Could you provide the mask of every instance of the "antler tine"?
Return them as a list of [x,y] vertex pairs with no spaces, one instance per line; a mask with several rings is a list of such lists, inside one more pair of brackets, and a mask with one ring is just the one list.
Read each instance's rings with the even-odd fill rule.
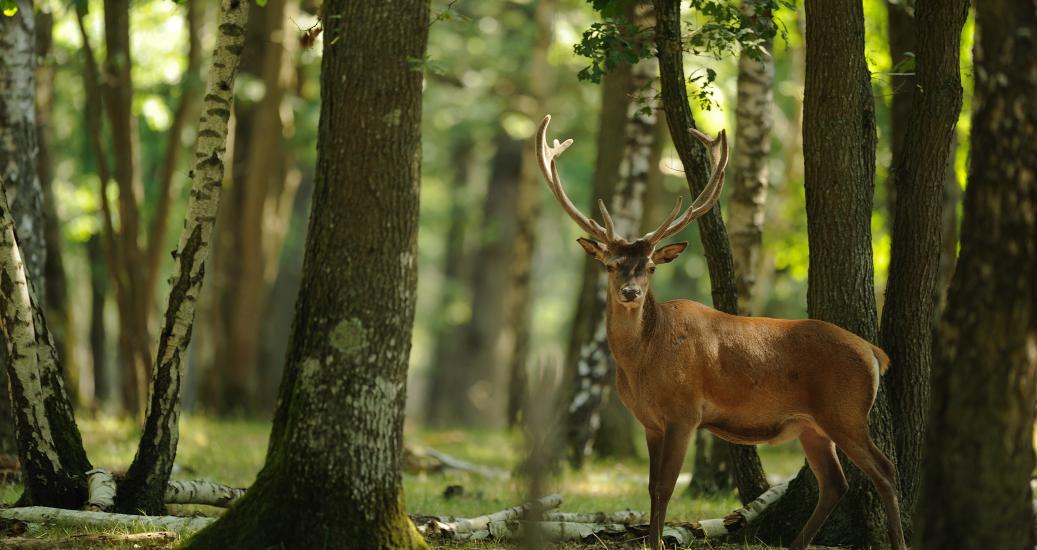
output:
[[[585,232],[598,239],[607,241],[609,233],[595,221],[582,214],[567,196],[561,184],[557,169],[556,160],[573,142],[572,138],[560,143],[555,139],[553,146],[549,147],[546,141],[546,131],[551,119],[551,115],[546,115],[538,128],[536,149],[539,166],[544,176],[549,188],[565,211]],[[611,224],[612,220],[608,219],[607,223]]]
[[654,243],[660,241],[663,237],[656,238],[657,235],[662,235],[679,213],[683,204],[683,196],[678,196],[674,207],[666,218],[654,231],[650,232],[642,238]]
[[702,216],[712,209],[720,198],[723,182],[724,173],[729,155],[725,130],[721,130],[715,138],[711,138],[706,134],[690,127],[691,134],[706,147],[710,154],[711,166],[710,178],[702,191],[685,213],[675,222],[669,225],[665,222],[660,228],[645,237],[655,243],[681,231],[692,221]]
[[613,241],[615,238],[615,232],[614,223],[609,213],[603,200],[599,198],[597,202],[605,225],[606,236],[609,242]]

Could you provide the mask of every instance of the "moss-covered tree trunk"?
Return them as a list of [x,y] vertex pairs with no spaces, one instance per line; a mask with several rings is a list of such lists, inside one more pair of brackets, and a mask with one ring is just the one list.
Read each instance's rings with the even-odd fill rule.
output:
[[931,415],[927,432],[925,471],[919,502],[915,549],[971,548],[1030,549],[1035,543],[1030,479],[1035,464],[1033,433],[1037,387],[1037,230],[1037,115],[1032,99],[1037,96],[1037,8],[1032,1],[986,0],[976,3],[975,90],[971,129],[971,166],[965,195],[960,260],[951,283],[947,307],[939,328],[934,360]]
[[893,173],[897,188],[889,272],[879,340],[894,366],[886,376],[892,413],[902,507],[909,514],[913,507],[922,464],[922,451],[928,407],[932,352],[932,330],[938,291],[937,283],[941,260],[943,221],[943,197],[952,137],[961,107],[962,97],[959,62],[960,36],[967,12],[968,0],[918,0],[914,16],[917,22],[916,89],[904,92],[913,94],[910,122]]
[[[655,37],[659,62],[663,105],[671,138],[682,162],[691,197],[697,197],[708,181],[710,163],[706,149],[694,139],[688,129],[696,127],[688,101],[683,61],[680,14],[680,2],[676,0],[653,0],[657,21]],[[718,206],[698,220],[700,235],[710,277],[713,305],[718,310],[733,314],[738,312],[737,288],[731,246]],[[716,441],[717,450],[727,447],[736,477],[735,481],[742,501],[752,500],[767,488],[767,482],[755,447],[728,444],[722,441]]]
[[316,186],[308,233],[302,285],[266,465],[245,497],[220,520],[190,541],[190,548],[371,548],[402,549],[426,546],[404,512],[400,466],[406,376],[415,303],[417,223],[421,156],[420,137],[422,73],[413,62],[424,58],[429,20],[428,0],[389,4],[375,0],[337,0],[324,3],[325,30]]
[[[831,322],[873,342],[877,339],[876,303],[874,294],[871,219],[874,189],[876,139],[873,97],[864,52],[864,20],[861,0],[807,0],[806,5],[806,44],[807,48],[803,130],[807,219],[810,256],[807,302],[809,317]],[[889,543],[886,532],[886,519],[870,480],[844,459],[850,489],[818,535],[817,544],[886,547]],[[789,542],[802,527],[817,501],[816,481],[808,468],[803,468],[782,500],[761,519],[758,536],[766,542]],[[877,445],[892,459],[892,427],[883,383],[870,416],[870,429]]]
[[174,260],[171,287],[151,383],[150,397],[143,433],[134,459],[116,495],[116,507],[121,512],[157,514],[165,510],[164,495],[175,457],[178,439],[179,402],[183,360],[190,338],[197,300],[201,288],[224,172],[223,162],[236,72],[243,46],[243,38],[249,3],[238,0],[222,0],[220,7],[219,29],[200,119],[191,189],[184,226]]

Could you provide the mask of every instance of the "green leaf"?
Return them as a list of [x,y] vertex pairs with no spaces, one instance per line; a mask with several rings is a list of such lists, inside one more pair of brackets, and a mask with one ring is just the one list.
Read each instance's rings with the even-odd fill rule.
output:
[[13,16],[17,13],[18,9],[17,5],[15,0],[0,0],[0,10],[2,10],[4,16]]

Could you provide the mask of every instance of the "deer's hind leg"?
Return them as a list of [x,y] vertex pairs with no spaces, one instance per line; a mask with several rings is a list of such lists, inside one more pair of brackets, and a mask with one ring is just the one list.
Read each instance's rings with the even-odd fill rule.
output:
[[894,465],[874,443],[866,425],[848,437],[844,434],[831,434],[838,446],[857,467],[871,480],[879,494],[887,520],[887,529],[891,546],[896,550],[907,550],[902,528],[899,504],[896,489],[897,472]]
[[794,550],[806,548],[849,488],[842,468],[836,454],[835,444],[828,438],[811,429],[807,429],[800,436],[800,441],[811,469],[818,481],[819,495],[814,511],[790,547]]

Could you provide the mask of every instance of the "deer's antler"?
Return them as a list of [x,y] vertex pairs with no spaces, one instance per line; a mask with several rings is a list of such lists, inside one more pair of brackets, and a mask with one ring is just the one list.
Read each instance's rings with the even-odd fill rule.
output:
[[686,227],[689,223],[710,211],[719,199],[723,184],[724,171],[728,161],[728,149],[725,130],[721,130],[715,139],[691,127],[689,131],[706,147],[710,154],[711,168],[710,178],[703,190],[684,214],[678,219],[674,221],[682,205],[682,199],[678,198],[676,206],[666,220],[655,230],[645,235],[643,239],[647,240],[654,245],[666,238],[679,232]]
[[546,140],[546,131],[552,116],[548,115],[542,120],[537,133],[537,156],[539,166],[550,189],[567,214],[586,232],[598,240],[608,243],[614,236],[611,220],[604,208],[604,203],[600,204],[608,230],[604,228],[595,221],[582,214],[567,196],[561,184],[556,164],[556,158],[563,153],[573,142],[572,138],[560,143],[555,139],[552,146],[548,146]]

